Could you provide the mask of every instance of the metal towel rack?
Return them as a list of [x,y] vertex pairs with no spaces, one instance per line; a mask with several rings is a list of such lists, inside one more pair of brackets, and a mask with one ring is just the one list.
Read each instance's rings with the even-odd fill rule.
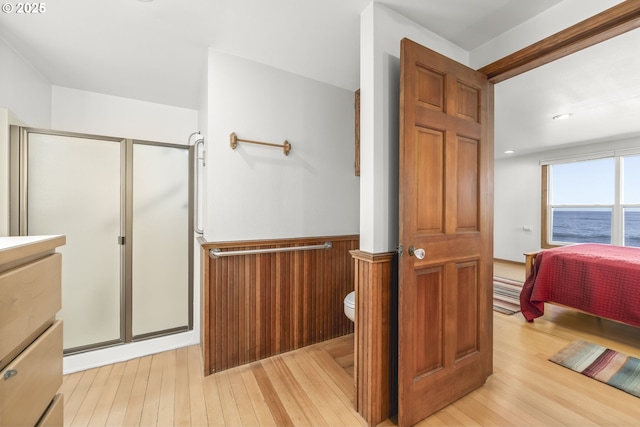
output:
[[230,135],[230,144],[231,148],[235,150],[237,146],[238,142],[242,142],[261,145],[268,146],[283,148],[283,152],[285,156],[289,156],[288,155],[291,149],[291,145],[286,139],[283,144],[276,144],[264,142],[248,140],[243,139],[239,139],[234,131]]
[[258,249],[228,251],[222,251],[218,248],[214,248],[209,251],[210,257],[215,259],[221,257],[243,255],[247,255],[282,252],[299,251],[309,250],[326,249],[332,249],[332,242],[326,242],[323,244],[302,246],[280,247],[276,248]]

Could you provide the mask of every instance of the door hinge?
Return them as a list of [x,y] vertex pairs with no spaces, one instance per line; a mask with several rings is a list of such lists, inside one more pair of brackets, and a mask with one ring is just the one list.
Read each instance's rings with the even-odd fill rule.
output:
[[399,256],[403,256],[403,247],[402,245],[398,245],[396,249],[396,250],[399,255]]
[[125,236],[118,236],[118,245],[125,245]]

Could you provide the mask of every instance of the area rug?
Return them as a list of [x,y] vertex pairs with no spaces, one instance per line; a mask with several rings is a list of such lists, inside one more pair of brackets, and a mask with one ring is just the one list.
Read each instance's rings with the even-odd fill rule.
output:
[[548,359],[553,362],[589,377],[624,391],[640,398],[640,359],[622,354],[616,351],[585,341],[575,341]]
[[517,281],[496,276],[493,279],[493,310],[509,315],[520,312],[520,303],[519,298],[523,283]]

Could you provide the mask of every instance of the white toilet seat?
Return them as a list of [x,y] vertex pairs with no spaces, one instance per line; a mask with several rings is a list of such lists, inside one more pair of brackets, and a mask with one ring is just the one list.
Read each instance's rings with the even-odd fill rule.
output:
[[355,321],[355,291],[351,291],[344,299],[344,312],[347,317],[352,321]]

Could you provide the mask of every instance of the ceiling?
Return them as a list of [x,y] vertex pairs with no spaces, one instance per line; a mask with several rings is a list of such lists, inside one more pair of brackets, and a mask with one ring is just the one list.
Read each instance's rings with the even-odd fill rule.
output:
[[[640,136],[640,56],[637,48],[640,44],[640,29],[636,29],[498,84],[495,88],[495,112],[496,158],[506,157],[503,151],[513,149],[519,155],[556,148],[588,143],[593,143]],[[553,116],[562,114],[572,114],[567,120],[553,120]]]
[[[359,31],[360,13],[372,0],[157,0],[150,2],[134,0],[58,0],[46,3],[46,12],[38,15],[0,13],[0,35],[47,79],[54,85],[198,110],[205,74],[208,48],[233,54],[350,90],[359,88]],[[638,109],[639,95],[640,81],[639,59],[621,54],[634,50],[617,44],[614,49],[604,48],[594,55],[600,57],[615,53],[609,66],[599,65],[600,61],[585,59],[594,70],[586,70],[584,59],[576,59],[581,65],[575,69],[573,57],[564,59],[575,71],[548,69],[538,81],[534,71],[496,85],[496,151],[498,158],[506,148],[522,153],[579,141],[605,138],[611,122],[622,122],[618,134],[629,135],[640,132],[640,120],[624,120]],[[557,0],[446,0],[375,0],[469,51],[561,2]],[[548,117],[559,112],[574,112],[573,118],[562,122],[553,122]],[[598,78],[596,83],[585,78],[608,76],[621,70],[630,70],[624,78]],[[614,101],[621,102],[615,119],[604,118]]]

